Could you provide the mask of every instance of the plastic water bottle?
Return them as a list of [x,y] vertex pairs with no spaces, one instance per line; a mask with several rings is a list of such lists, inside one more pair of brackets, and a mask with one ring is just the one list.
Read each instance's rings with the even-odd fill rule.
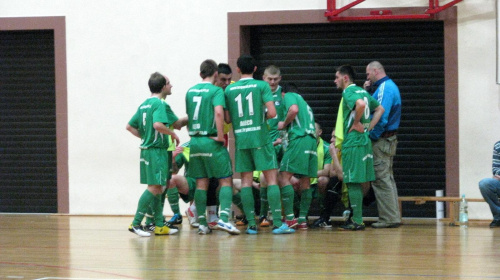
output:
[[349,210],[351,209],[348,209],[344,211],[342,216],[345,221],[347,221],[349,219],[351,211]]
[[468,203],[465,197],[465,194],[463,194],[460,202],[459,209],[459,223],[461,227],[468,227]]

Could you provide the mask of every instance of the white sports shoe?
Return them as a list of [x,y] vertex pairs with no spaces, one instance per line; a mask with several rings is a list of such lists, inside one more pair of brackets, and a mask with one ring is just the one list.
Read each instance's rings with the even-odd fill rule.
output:
[[198,224],[197,218],[194,214],[190,209],[191,208],[187,208],[185,212],[186,216],[187,216],[189,223],[192,226],[190,227],[195,227],[195,228],[199,227],[199,222]]
[[211,233],[211,229],[206,226],[200,224],[198,228],[198,234],[203,235],[205,235]]
[[229,222],[225,223],[223,220],[219,219],[219,220],[217,223],[218,228],[222,230],[226,231],[230,234],[235,235],[239,235],[240,233],[240,231],[233,225]]
[[148,232],[144,231],[142,227],[140,226],[134,226],[131,224],[128,229],[129,231],[138,235],[142,237],[148,237],[152,235]]

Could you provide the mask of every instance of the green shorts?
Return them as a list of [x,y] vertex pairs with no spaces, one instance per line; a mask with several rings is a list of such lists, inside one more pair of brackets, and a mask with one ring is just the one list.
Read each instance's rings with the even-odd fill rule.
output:
[[190,143],[189,174],[190,177],[197,178],[208,178],[212,177],[217,178],[224,178],[232,176],[232,166],[230,157],[228,151],[221,142],[218,142],[208,137],[192,137]]
[[169,177],[169,171],[170,167],[168,159],[168,154],[166,148],[150,148],[148,149],[141,150],[140,157],[140,183],[150,185],[158,185],[165,186]]
[[367,145],[362,146],[344,147],[342,149],[342,156],[343,178],[344,183],[360,183],[367,182],[375,180],[375,176],[373,164],[373,155],[371,143]]
[[236,172],[252,172],[256,170],[262,171],[263,170],[267,170],[276,169],[278,166],[276,154],[273,147],[271,142],[263,146],[258,148],[244,149],[237,149],[235,152],[235,168]]
[[188,184],[189,191],[187,195],[179,193],[179,195],[184,202],[187,203],[194,200],[194,196],[196,189],[196,179],[191,177],[186,177],[186,180]]
[[290,141],[284,154],[281,163],[280,167],[280,171],[284,171],[309,177],[317,177],[318,162],[317,153],[317,146],[316,139],[310,135],[306,135],[306,136],[294,139]]

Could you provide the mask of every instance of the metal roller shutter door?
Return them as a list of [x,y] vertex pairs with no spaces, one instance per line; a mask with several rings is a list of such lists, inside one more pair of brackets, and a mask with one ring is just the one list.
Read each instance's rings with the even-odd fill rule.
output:
[[[445,190],[444,81],[444,28],[442,21],[398,21],[394,22],[350,22],[303,25],[281,25],[255,26],[251,28],[251,53],[258,60],[260,71],[255,75],[261,79],[263,69],[271,63],[281,67],[283,80],[295,82],[306,100],[313,109],[316,119],[323,127],[323,139],[329,142],[341,95],[341,91],[335,88],[334,80],[335,68],[343,64],[352,64],[357,71],[356,84],[361,86],[365,79],[365,67],[371,60],[378,60],[384,65],[388,74],[400,88],[403,106],[398,148],[394,163],[394,172],[400,196],[434,196],[436,190]],[[404,204],[404,216],[409,217],[435,217],[435,206],[431,203],[419,206]],[[364,207],[364,216],[377,216],[376,206]],[[309,215],[317,215],[317,206],[313,206]],[[335,213],[337,216],[342,207],[338,206]]]
[[52,30],[38,30],[34,31],[4,31],[0,32],[0,144],[0,212],[29,213],[57,213],[57,188],[55,106],[55,75],[54,52],[54,35]]

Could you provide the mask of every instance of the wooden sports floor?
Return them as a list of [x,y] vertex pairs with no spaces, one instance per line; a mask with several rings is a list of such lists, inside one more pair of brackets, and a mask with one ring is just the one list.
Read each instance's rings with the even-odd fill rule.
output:
[[127,230],[132,217],[100,216],[31,215],[0,214],[0,279],[322,279],[500,279],[500,228],[490,229],[486,221],[473,223],[467,228],[454,227],[434,220],[405,220],[405,225],[395,229],[367,229],[361,232],[348,232],[335,229],[302,230],[290,235],[272,235],[269,229],[261,229],[257,236],[242,235],[230,236],[225,232],[215,231],[210,235],[200,236],[195,229],[190,228],[185,218],[178,235],[169,236],[138,237]]

